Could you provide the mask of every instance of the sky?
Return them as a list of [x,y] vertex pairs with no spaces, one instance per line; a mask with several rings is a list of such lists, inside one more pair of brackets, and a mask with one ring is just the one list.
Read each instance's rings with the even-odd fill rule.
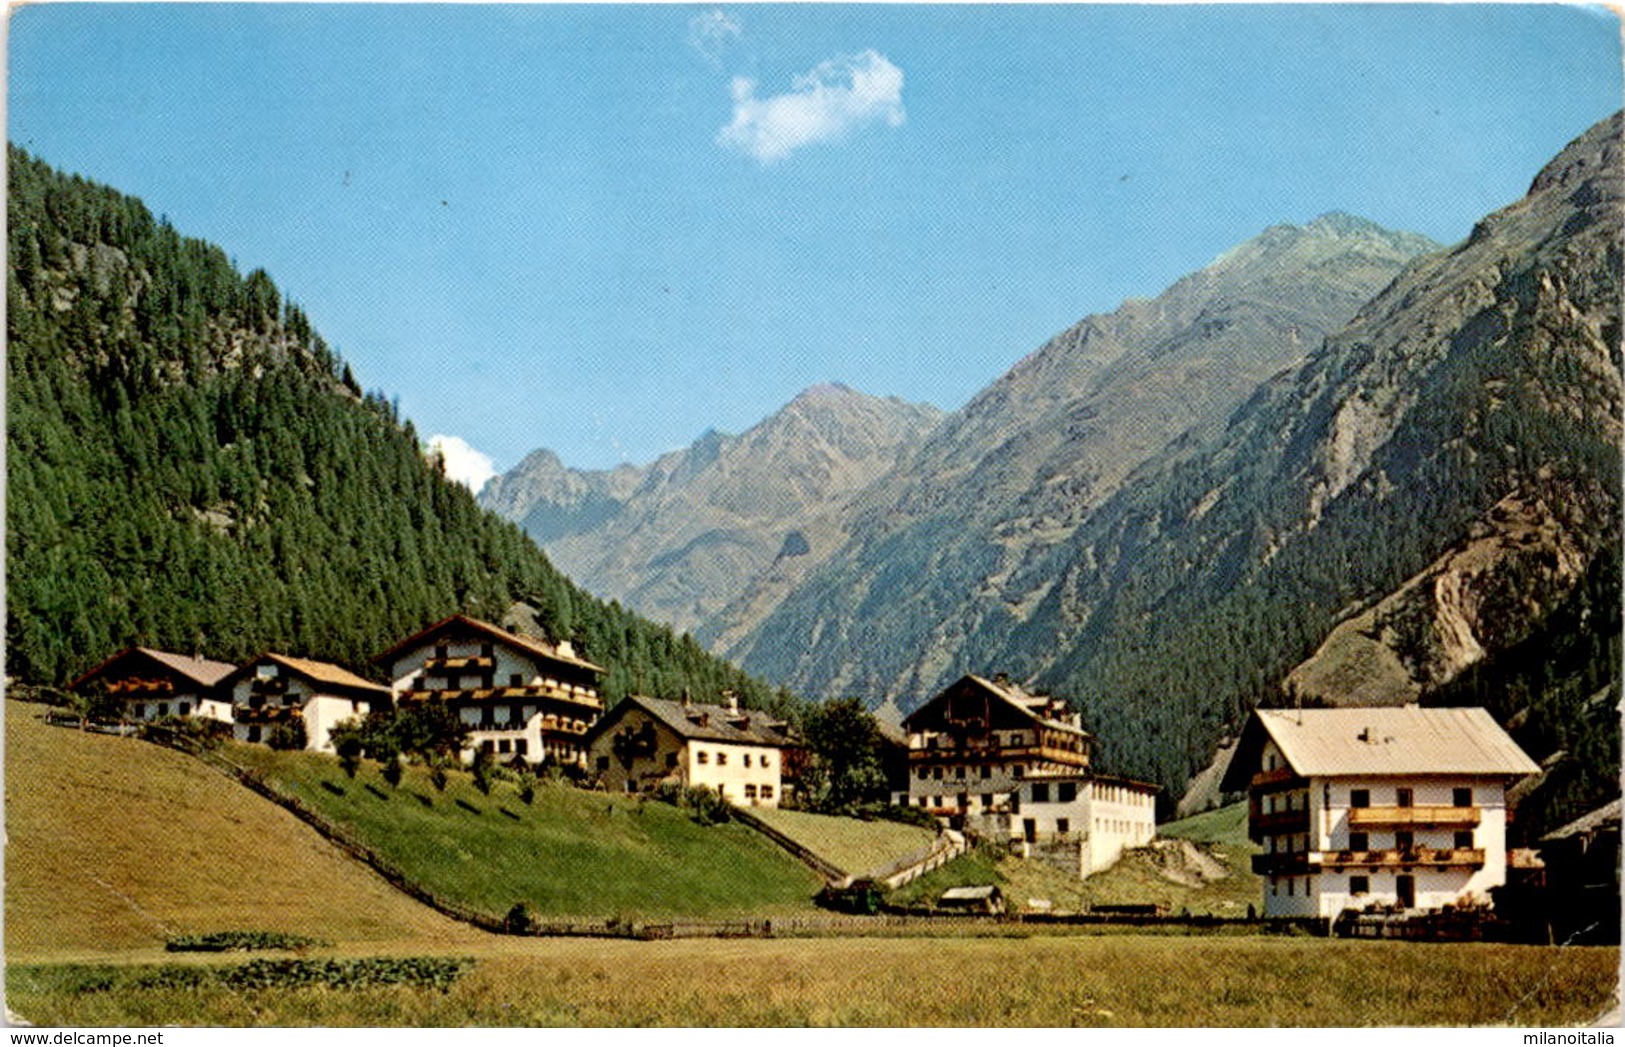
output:
[[370,388],[394,398],[422,435],[442,438],[450,467],[471,484],[543,447],[580,469],[646,462],[713,429],[739,433],[821,381],[953,410],[1054,334],[1129,297],[1147,297],[1269,226],[1342,210],[1452,244],[1482,216],[1520,197],[1544,162],[1621,104],[1620,25],[1605,8],[1556,5],[498,5],[49,3],[12,9],[8,49],[8,138],[50,164],[137,196],[182,232],[220,244],[243,272],[263,267]]

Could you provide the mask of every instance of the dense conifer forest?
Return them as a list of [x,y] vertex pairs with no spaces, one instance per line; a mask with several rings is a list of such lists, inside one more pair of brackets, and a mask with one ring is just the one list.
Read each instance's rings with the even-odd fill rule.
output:
[[364,392],[353,373],[263,270],[241,275],[221,248],[183,236],[132,196],[59,172],[12,145],[9,151],[7,614],[7,675],[30,684],[61,685],[119,648],[140,644],[231,661],[274,650],[331,660],[371,675],[367,659],[401,637],[455,611],[497,621],[516,600],[530,604],[544,630],[610,670],[603,689],[611,702],[631,691],[712,699],[731,688],[749,705],[784,708],[792,701],[706,653],[693,640],[590,597],[561,575],[518,527],[478,508],[473,496],[426,460],[413,427],[381,392]]

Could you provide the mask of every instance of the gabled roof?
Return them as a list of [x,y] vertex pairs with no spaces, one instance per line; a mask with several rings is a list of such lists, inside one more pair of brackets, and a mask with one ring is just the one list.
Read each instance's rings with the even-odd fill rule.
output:
[[229,675],[223,683],[230,685],[253,672],[257,666],[269,662],[277,664],[313,683],[347,690],[371,692],[384,696],[391,694],[388,687],[369,681],[337,665],[329,663],[270,652],[266,652],[249,661]]
[[737,714],[724,706],[628,695],[595,725],[591,733],[594,737],[612,728],[633,708],[641,709],[684,739],[779,747],[793,743],[787,724],[759,710],[740,709]]
[[602,674],[607,671],[602,667],[573,655],[563,653],[556,647],[543,641],[521,636],[480,620],[459,614],[441,620],[410,636],[372,658],[375,663],[386,663],[410,648],[432,640],[441,633],[455,629],[461,629],[488,636],[493,640],[543,658]]
[[159,650],[137,646],[128,648],[106,659],[70,683],[68,689],[76,689],[101,675],[126,659],[147,659],[184,677],[204,689],[211,688],[237,668],[232,664],[176,654]]
[[1427,708],[1407,706],[1290,710],[1255,710],[1248,720],[1220,787],[1227,792],[1245,789],[1260,766],[1265,740],[1273,740],[1291,769],[1302,777],[1417,775],[1482,775],[1520,777],[1540,770],[1483,708]]
[[946,688],[903,720],[902,726],[906,730],[913,730],[922,716],[957,690],[968,688],[981,691],[1026,718],[1052,728],[1093,737],[1076,724],[1048,716],[1051,705],[1057,700],[1049,697],[1029,694],[1018,685],[1003,678],[992,680],[972,674],[968,674]]

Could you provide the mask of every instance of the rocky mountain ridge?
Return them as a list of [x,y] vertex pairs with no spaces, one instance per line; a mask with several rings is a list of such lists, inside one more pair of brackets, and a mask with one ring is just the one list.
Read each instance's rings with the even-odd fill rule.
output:
[[936,408],[865,395],[837,383],[809,387],[776,413],[738,437],[710,431],[688,448],[672,452],[643,467],[623,466],[607,471],[567,470],[550,451],[536,451],[515,469],[491,482],[481,496],[481,504],[521,523],[561,568],[593,592],[625,602],[686,631],[700,627],[762,574],[789,561],[819,559],[840,542],[840,507],[855,493],[891,467],[941,416]]

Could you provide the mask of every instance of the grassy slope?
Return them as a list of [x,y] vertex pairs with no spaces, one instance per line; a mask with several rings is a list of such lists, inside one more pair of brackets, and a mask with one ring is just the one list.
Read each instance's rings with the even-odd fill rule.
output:
[[8,961],[112,954],[160,947],[168,934],[233,929],[280,930],[339,940],[376,943],[403,940],[473,941],[481,936],[405,898],[362,866],[339,853],[296,819],[188,757],[141,742],[45,726],[42,706],[7,701],[5,709],[5,953]]
[[1025,908],[1029,899],[1047,899],[1057,911],[1075,911],[1095,905],[1161,903],[1171,910],[1234,916],[1244,915],[1248,905],[1259,906],[1261,897],[1258,877],[1250,871],[1250,857],[1258,849],[1246,839],[1246,812],[1244,803],[1158,826],[1159,838],[1197,842],[1225,865],[1228,876],[1204,883],[1181,883],[1164,874],[1162,864],[1148,851],[1131,851],[1109,869],[1082,881],[1042,862],[1011,857],[996,858],[986,851],[972,852],[906,886],[892,897],[902,905],[933,900],[950,886],[997,883],[1012,908]]
[[738,825],[701,826],[675,807],[549,783],[540,784],[530,806],[520,801],[515,784],[498,780],[487,797],[475,789],[467,772],[453,771],[444,793],[436,790],[421,767],[409,767],[398,789],[387,785],[377,764],[366,761],[355,779],[346,778],[333,758],[311,753],[276,753],[258,746],[232,745],[227,753],[238,762],[258,768],[279,786],[351,830],[422,885],[444,897],[497,915],[524,901],[543,915],[588,917],[765,915],[808,910],[821,882],[815,874],[754,831]]
[[757,809],[752,812],[762,820],[844,871],[856,875],[872,872],[926,848],[935,837],[935,833],[923,827],[885,821],[866,821],[859,819],[780,809]]
[[1571,1025],[1592,1021],[1608,1006],[1617,978],[1618,949],[1359,942],[1295,938],[1170,938],[1114,936],[1079,938],[884,939],[628,942],[562,940],[545,943],[495,939],[471,972],[445,993],[422,988],[341,992],[307,989],[230,993],[215,989],[189,993],[151,989],[81,992],[92,972],[70,968],[7,970],[8,1006],[30,1022],[65,1025],[340,1025],[411,1026],[621,1025],[756,1026],[825,1025],[1210,1026]]

